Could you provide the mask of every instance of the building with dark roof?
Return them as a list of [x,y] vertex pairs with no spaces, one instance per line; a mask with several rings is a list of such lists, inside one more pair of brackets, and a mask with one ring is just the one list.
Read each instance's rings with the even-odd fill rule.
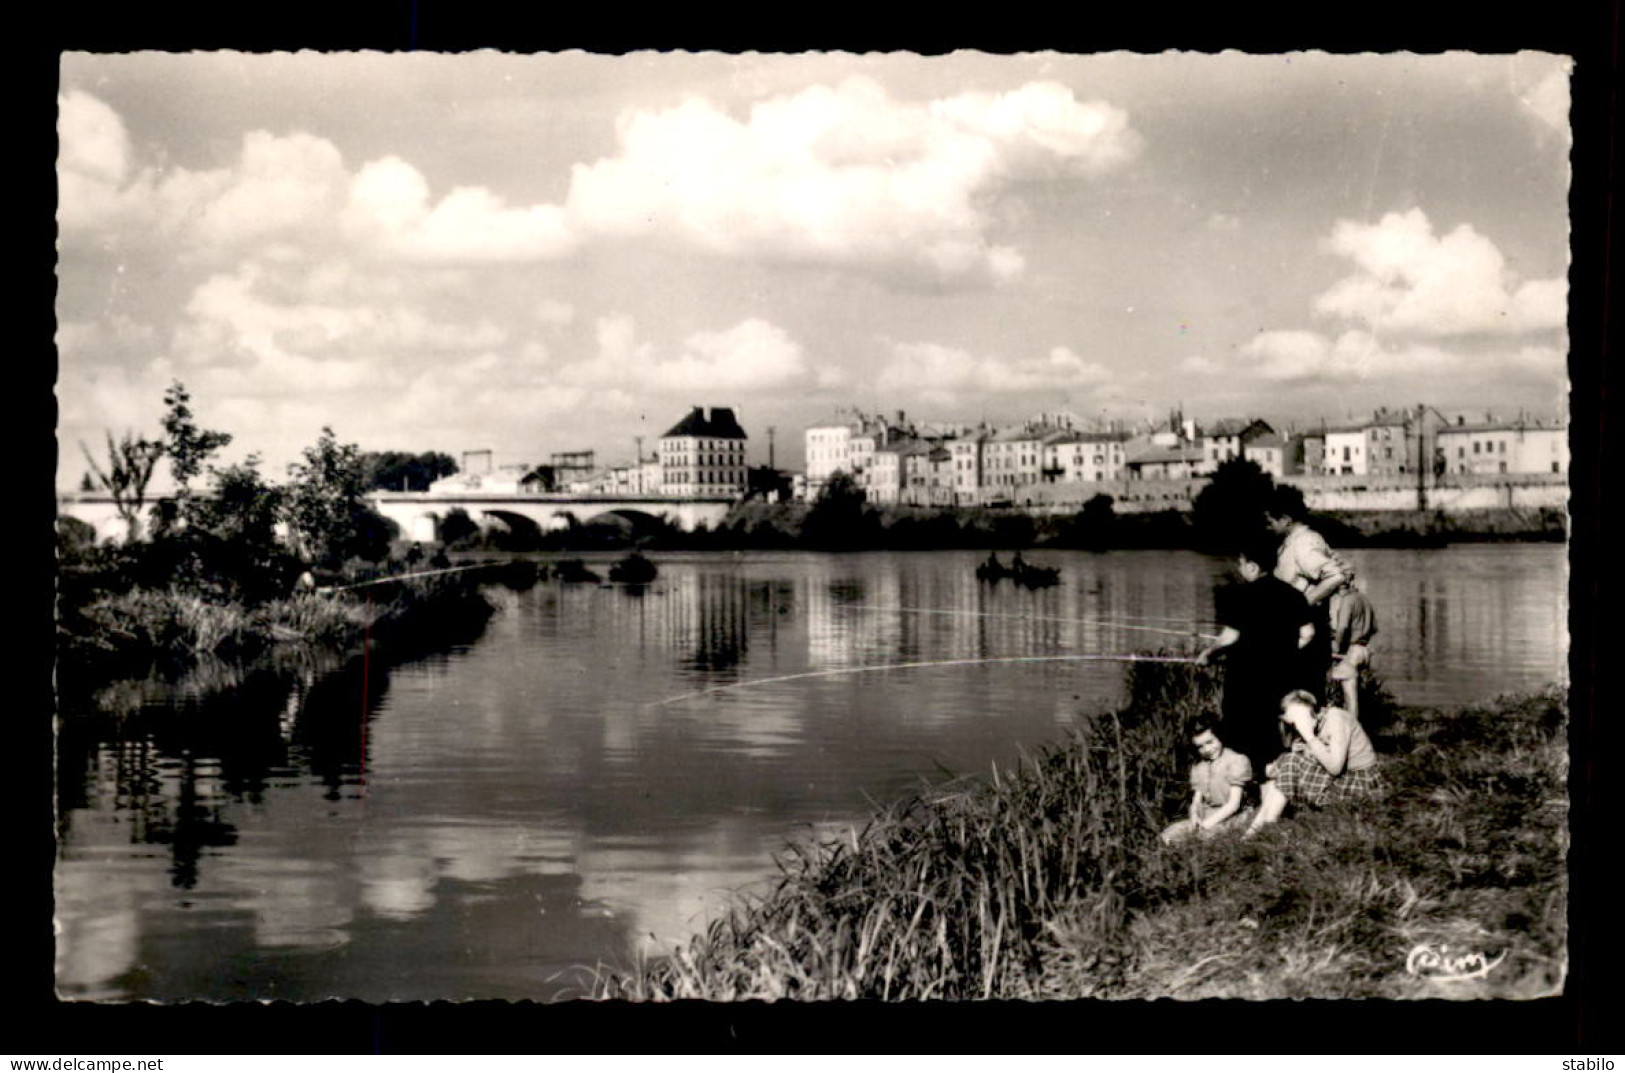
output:
[[713,407],[708,414],[704,408],[696,406],[660,438],[658,449],[662,472],[661,491],[665,495],[703,497],[744,495],[749,485],[745,454],[747,436],[730,407]]

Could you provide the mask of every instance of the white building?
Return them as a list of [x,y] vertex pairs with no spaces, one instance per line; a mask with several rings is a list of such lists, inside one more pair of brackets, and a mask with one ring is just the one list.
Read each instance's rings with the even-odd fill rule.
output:
[[814,494],[837,471],[852,474],[849,441],[855,430],[853,422],[832,421],[805,429],[805,467],[807,483]]
[[1457,423],[1440,428],[1436,434],[1436,443],[1447,473],[1456,474],[1545,473],[1568,473],[1570,459],[1567,430],[1563,425],[1526,419],[1490,420],[1473,425],[1459,418]]
[[663,494],[677,496],[742,496],[747,489],[746,443],[747,437],[730,408],[713,407],[708,416],[703,408],[696,406],[660,439],[658,452]]
[[1326,474],[1364,475],[1368,472],[1367,439],[1365,424],[1330,426],[1325,430],[1322,471]]
[[1129,438],[1127,433],[1103,432],[1073,432],[1055,437],[1045,444],[1043,469],[1047,480],[1074,483],[1090,483],[1122,479],[1125,463],[1125,445]]

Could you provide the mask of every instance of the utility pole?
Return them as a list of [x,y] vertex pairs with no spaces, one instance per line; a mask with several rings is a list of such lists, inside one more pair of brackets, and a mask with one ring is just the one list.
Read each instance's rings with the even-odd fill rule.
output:
[[769,469],[775,469],[775,460],[774,439],[776,427],[771,425],[767,427],[768,436],[769,456],[768,463]]
[[1431,467],[1431,459],[1427,456],[1425,430],[1425,404],[1418,404],[1416,412],[1417,440],[1417,510],[1424,513],[1427,509],[1427,498],[1426,483],[1428,471]]

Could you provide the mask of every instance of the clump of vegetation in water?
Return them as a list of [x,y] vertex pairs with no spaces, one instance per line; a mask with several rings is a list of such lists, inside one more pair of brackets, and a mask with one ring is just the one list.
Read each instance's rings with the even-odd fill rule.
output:
[[[368,637],[403,647],[422,647],[435,636],[465,636],[493,613],[472,574],[381,580],[404,567],[389,564],[390,524],[367,505],[369,458],[325,428],[281,486],[261,477],[257,458],[222,468],[208,461],[232,436],[197,426],[185,387],[177,382],[165,393],[164,440],[108,439],[109,464],[92,467],[127,524],[124,542],[99,546],[90,527],[66,518],[59,523],[58,651],[60,683],[87,690],[117,677],[182,674],[206,661],[247,661],[281,645],[354,647]],[[176,489],[157,501],[150,533],[141,524],[152,467],[167,457]],[[324,575],[328,592],[298,591],[295,581],[308,568]],[[206,471],[211,485],[205,494],[194,487]]]
[[[1134,700],[1122,711],[1099,716],[1011,770],[931,787],[844,835],[793,847],[768,894],[738,899],[702,933],[668,955],[599,976],[599,997],[652,1000],[1018,998],[1535,996],[1554,993],[1563,979],[1566,702],[1556,690],[1457,713],[1409,709],[1394,714],[1380,739],[1393,792],[1380,803],[1299,814],[1247,842],[1229,838],[1171,849],[1156,836],[1188,798],[1185,721],[1212,702],[1213,676],[1201,667],[1144,663],[1130,667]],[[1493,975],[1450,982],[1417,972],[1414,951],[1447,947],[1501,958]]]

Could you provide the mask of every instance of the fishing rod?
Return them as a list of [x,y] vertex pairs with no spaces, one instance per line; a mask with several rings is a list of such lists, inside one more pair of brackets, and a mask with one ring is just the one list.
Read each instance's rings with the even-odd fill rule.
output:
[[994,618],[1103,625],[1126,629],[1158,633],[1186,638],[1197,637],[1212,640],[1218,636],[1196,630],[1179,630],[1135,624],[1129,620],[1123,620],[1001,613],[943,609],[904,607],[883,607],[865,604],[855,604],[848,606],[880,613],[907,613]]
[[938,668],[943,667],[994,663],[1081,662],[1138,662],[1176,664],[1196,664],[1196,657],[1125,654],[1086,654],[1081,655],[989,657],[874,665],[819,670],[752,680],[707,688],[649,703],[646,707],[660,707],[703,696],[756,686],[806,679],[883,671]]
[[323,586],[313,590],[319,593],[328,593],[346,591],[369,586],[390,583],[410,579],[454,573],[488,568],[491,564],[486,563],[400,574],[339,586]]

